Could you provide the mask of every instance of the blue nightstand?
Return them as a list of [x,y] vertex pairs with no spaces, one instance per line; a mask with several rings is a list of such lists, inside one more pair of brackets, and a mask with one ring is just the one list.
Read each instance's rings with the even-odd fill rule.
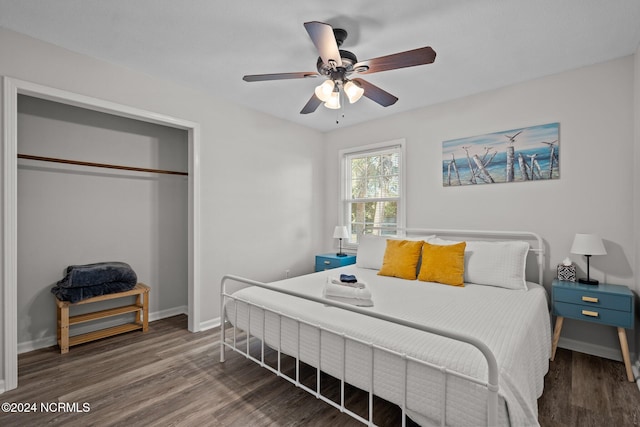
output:
[[340,257],[333,253],[323,254],[315,256],[315,271],[317,272],[349,265],[355,264],[356,260],[356,255],[348,255]]
[[552,284],[552,294],[553,314],[557,316],[554,330],[551,361],[554,359],[564,319],[568,318],[592,322],[617,327],[621,350],[626,369],[628,380],[634,382],[630,361],[629,352],[625,328],[633,330],[634,314],[634,297],[632,292],[625,286],[600,283],[596,286],[567,281],[556,280]]

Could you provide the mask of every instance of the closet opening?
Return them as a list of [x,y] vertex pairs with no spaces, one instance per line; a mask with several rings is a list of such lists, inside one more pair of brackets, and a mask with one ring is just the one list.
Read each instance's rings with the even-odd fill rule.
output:
[[[188,181],[188,144],[186,130],[173,128],[19,94],[18,99],[18,344],[19,353],[56,344],[56,316],[51,287],[63,277],[67,266],[116,261],[129,264],[137,275],[138,281],[151,287],[149,310],[151,321],[179,314],[187,314],[188,294]],[[121,324],[132,314],[75,326],[72,334],[85,333]],[[107,301],[72,308],[76,314],[112,308],[123,301]]]
[[[199,260],[199,127],[197,123],[11,78],[4,77],[2,97],[3,153],[3,317],[2,390],[7,391],[17,387],[17,354],[56,343],[56,317],[47,312],[56,307],[50,287],[61,278],[67,265],[113,260],[128,262],[135,269],[140,281],[151,286],[150,320],[186,313],[188,317],[188,329],[193,332],[200,330],[199,308],[193,301],[199,301],[200,287]],[[126,166],[126,168],[102,168],[90,163]],[[19,158],[19,153],[48,159]],[[69,160],[73,162],[51,162],[50,158]],[[158,173],[158,169],[180,173]]]

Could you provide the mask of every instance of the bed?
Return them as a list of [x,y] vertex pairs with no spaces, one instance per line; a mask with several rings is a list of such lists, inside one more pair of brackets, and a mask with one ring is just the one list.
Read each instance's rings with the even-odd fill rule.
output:
[[[362,238],[356,265],[325,271],[267,284],[236,276],[225,276],[221,283],[221,310],[223,314],[221,362],[226,348],[237,351],[365,424],[373,425],[373,395],[378,396],[401,407],[403,425],[407,416],[420,425],[537,425],[537,398],[541,395],[551,349],[551,332],[547,293],[541,283],[545,247],[539,236],[525,232],[500,232],[420,229],[407,231],[407,236]],[[438,250],[464,242],[464,286],[449,286],[443,283],[379,275],[387,266],[387,240],[406,242],[426,242],[423,246]],[[341,395],[337,402],[321,394],[320,374],[315,388],[302,384],[297,374],[287,375],[280,370],[280,355],[294,357],[297,365],[305,363],[341,381]],[[367,286],[374,306],[363,307],[326,298],[323,293],[329,282],[342,274],[354,275]],[[345,407],[344,383],[350,384],[369,393],[369,414],[365,418]],[[265,347],[277,351],[278,362],[274,367],[264,361]],[[251,354],[249,342],[257,340],[262,349],[257,356]],[[418,261],[417,272],[431,260],[424,251]]]

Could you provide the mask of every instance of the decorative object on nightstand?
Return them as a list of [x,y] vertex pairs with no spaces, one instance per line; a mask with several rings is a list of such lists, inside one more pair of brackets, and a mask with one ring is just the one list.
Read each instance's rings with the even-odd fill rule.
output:
[[569,258],[565,258],[562,263],[557,265],[557,276],[558,280],[576,282],[576,269],[575,267]]
[[339,252],[335,255],[341,257],[347,256],[347,254],[342,252],[342,239],[344,238],[348,238],[349,236],[348,231],[346,226],[336,226],[334,230],[333,237],[334,238],[338,238],[339,240]]
[[317,272],[345,266],[355,264],[356,260],[356,255],[344,254],[344,256],[339,256],[333,253],[326,254],[316,255],[315,260],[315,271]]
[[620,346],[628,380],[633,383],[634,379],[631,367],[628,344],[625,329],[634,329],[634,294],[625,286],[601,283],[597,285],[591,285],[567,281],[556,280],[552,281],[552,296],[553,314],[557,316],[553,336],[551,362],[554,359],[563,324],[565,318],[580,320],[617,327]]
[[607,255],[601,238],[595,234],[576,234],[570,251],[571,253],[585,255],[587,262],[587,279],[582,278],[578,279],[578,282],[591,285],[597,285],[599,280],[590,279],[590,268],[589,263],[591,255]]

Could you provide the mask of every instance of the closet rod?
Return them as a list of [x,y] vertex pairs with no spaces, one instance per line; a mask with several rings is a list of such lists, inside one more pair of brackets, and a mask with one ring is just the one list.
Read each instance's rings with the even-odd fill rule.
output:
[[155,173],[188,176],[187,172],[174,171],[158,169],[143,168],[109,164],[89,162],[80,161],[56,158],[37,156],[22,154],[18,154],[17,157],[23,159],[51,162],[69,164],[84,166],[94,167],[115,169],[133,171]]

